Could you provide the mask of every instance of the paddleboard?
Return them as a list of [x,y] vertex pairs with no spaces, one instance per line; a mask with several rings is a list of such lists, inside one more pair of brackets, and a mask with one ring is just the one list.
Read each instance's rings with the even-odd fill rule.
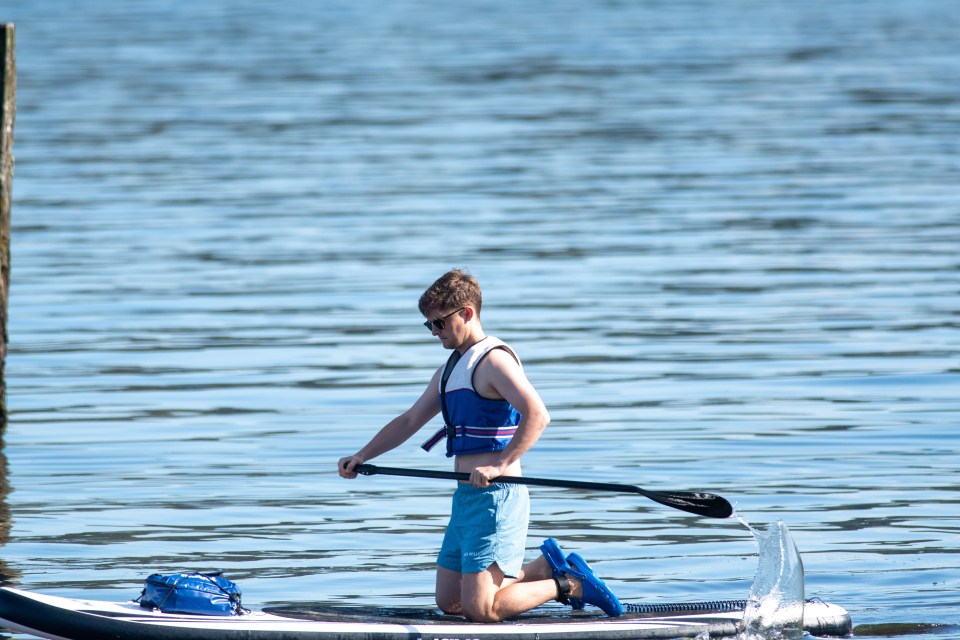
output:
[[[613,640],[694,637],[707,632],[711,638],[735,636],[746,601],[729,601],[667,605],[625,605],[627,612],[620,618],[609,618],[598,612],[574,612],[564,607],[542,607],[517,618],[494,624],[467,623],[463,619],[424,609],[366,609],[312,605],[274,608],[231,617],[218,617],[172,614],[142,608],[136,603],[73,599],[2,587],[0,591],[0,626],[51,640],[232,640]],[[804,610],[804,629],[815,636],[842,636],[850,634],[851,620],[844,608],[818,601],[808,601]]]

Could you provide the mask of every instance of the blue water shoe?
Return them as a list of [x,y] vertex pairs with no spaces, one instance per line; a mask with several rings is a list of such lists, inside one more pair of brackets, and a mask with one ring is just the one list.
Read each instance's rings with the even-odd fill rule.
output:
[[[557,578],[569,572],[571,568],[564,556],[562,551],[557,541],[552,538],[547,538],[540,547],[542,552],[553,572],[553,577]],[[574,610],[582,610],[584,607],[584,600],[571,597],[567,600]],[[566,558],[574,556],[579,557],[577,554],[572,554]]]
[[573,568],[577,570],[590,573],[594,573],[589,565],[581,555],[575,552],[572,552],[566,556],[566,562]]
[[[575,553],[571,553],[566,559],[569,569],[568,573],[581,581],[583,593],[582,603],[578,600],[580,607],[573,608],[583,608],[583,602],[597,606],[603,610],[606,614],[612,617],[617,617],[623,614],[623,608],[618,599],[606,585],[595,574],[583,558]],[[570,598],[572,606],[575,599]]]
[[548,538],[542,544],[540,548],[545,558],[552,569],[554,577],[559,577],[564,572],[570,568],[559,545],[556,540],[552,538]]

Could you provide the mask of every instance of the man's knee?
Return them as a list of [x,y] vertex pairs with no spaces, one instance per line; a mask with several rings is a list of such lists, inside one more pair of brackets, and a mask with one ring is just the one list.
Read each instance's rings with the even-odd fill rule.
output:
[[451,615],[461,615],[461,607],[459,599],[452,597],[448,594],[437,593],[435,599],[438,608],[446,614]]
[[500,622],[503,618],[497,614],[491,606],[486,606],[477,604],[465,605],[461,614],[470,622],[481,623],[491,623]]
[[459,615],[461,611],[461,602],[462,578],[461,574],[439,566],[436,578],[435,599],[436,603],[439,609],[448,614]]

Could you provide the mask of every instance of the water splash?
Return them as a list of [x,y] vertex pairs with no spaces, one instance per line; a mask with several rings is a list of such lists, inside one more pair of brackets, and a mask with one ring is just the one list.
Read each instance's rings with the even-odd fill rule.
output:
[[766,533],[760,533],[739,516],[736,518],[751,531],[759,547],[758,569],[751,587],[741,624],[741,640],[759,640],[798,639],[803,637],[804,573],[801,557],[786,525],[780,520],[770,524]]

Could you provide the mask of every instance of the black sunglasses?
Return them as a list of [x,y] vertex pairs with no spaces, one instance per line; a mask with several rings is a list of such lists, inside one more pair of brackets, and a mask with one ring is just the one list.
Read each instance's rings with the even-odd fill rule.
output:
[[439,331],[444,329],[445,324],[445,320],[449,318],[460,311],[461,311],[466,307],[462,307],[440,318],[425,321],[423,324],[428,330],[432,330],[432,328],[436,328]]

